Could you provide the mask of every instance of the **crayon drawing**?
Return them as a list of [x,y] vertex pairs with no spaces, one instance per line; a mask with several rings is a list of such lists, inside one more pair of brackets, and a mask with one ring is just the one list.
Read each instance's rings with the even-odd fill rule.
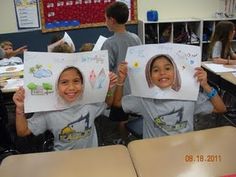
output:
[[[106,94],[108,89],[109,81],[109,74],[108,55],[107,51],[91,51],[93,52],[73,53],[61,53],[39,52],[24,52],[24,77],[25,99],[25,113],[34,112],[55,110],[64,109],[74,105],[75,104],[83,104],[101,102],[105,101]],[[58,80],[60,75],[65,69],[70,67],[77,68],[81,73],[83,77],[83,91],[81,96],[75,102],[71,104],[65,103],[59,95],[57,90],[58,84]]]
[[[201,56],[200,47],[190,45],[166,43],[167,44],[152,44],[130,47],[128,49],[126,57],[126,61],[128,62],[129,73],[128,74],[128,78],[130,82],[131,94],[137,96],[150,98],[165,99],[195,100],[196,100],[198,95],[199,89],[199,83],[195,80],[194,75],[196,67],[200,67],[201,63]],[[153,83],[150,77],[151,68],[156,60],[163,57],[171,63],[174,72],[173,80],[168,87],[161,86],[157,83]],[[191,87],[191,89],[188,88]]]

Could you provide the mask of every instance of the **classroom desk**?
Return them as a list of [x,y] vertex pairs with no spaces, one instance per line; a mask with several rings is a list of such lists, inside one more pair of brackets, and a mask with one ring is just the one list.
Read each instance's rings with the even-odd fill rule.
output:
[[209,84],[210,83],[214,85],[214,86],[218,87],[219,91],[224,90],[230,93],[236,97],[236,91],[235,93],[236,87],[236,77],[231,73],[233,72],[229,72],[217,73],[208,68],[205,64],[206,63],[211,63],[211,61],[205,61],[207,62],[202,62],[202,67],[206,70],[208,77]]
[[101,147],[67,151],[40,153],[27,154],[19,155],[13,155],[8,157],[4,159],[0,167],[0,176],[3,177],[137,177],[137,176],[127,149],[125,146],[119,145],[115,145],[111,146],[107,146]]
[[227,126],[228,127],[223,127],[186,133],[177,135],[148,139],[132,141],[128,146],[129,151],[135,167],[138,176],[141,177],[219,177],[228,174],[236,174],[236,128]]
[[220,75],[222,79],[221,80],[220,87],[225,90],[227,90],[230,94],[235,96],[236,98],[236,77],[231,73],[223,73]]

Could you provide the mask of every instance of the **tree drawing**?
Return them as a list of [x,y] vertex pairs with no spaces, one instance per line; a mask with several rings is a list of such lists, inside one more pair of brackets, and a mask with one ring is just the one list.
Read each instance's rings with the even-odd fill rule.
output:
[[35,72],[35,68],[33,67],[31,67],[29,72],[31,73],[29,74],[33,74]]
[[27,88],[31,90],[31,96],[33,93],[33,91],[37,89],[37,85],[34,83],[32,82],[28,84],[27,87]]
[[48,83],[43,83],[42,85],[45,90],[46,90],[46,93],[48,96],[49,90],[52,90],[52,84]]
[[42,65],[38,64],[36,64],[35,67],[38,71],[40,68],[42,68]]

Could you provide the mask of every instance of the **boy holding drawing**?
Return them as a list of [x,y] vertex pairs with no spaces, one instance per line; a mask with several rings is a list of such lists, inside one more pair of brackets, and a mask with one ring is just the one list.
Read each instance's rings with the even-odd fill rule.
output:
[[[226,111],[225,105],[215,89],[209,86],[207,82],[207,73],[201,68],[197,66],[194,76],[198,82],[199,82],[205,93],[200,92],[196,101],[181,100],[161,99],[147,98],[129,95],[123,97],[123,87],[128,71],[127,62],[122,62],[118,68],[118,80],[113,102],[113,106],[123,108],[126,113],[134,113],[142,115],[144,123],[143,132],[143,138],[157,137],[187,132],[193,130],[193,117],[197,114],[207,114],[212,112],[221,113]],[[159,87],[162,90],[172,89],[178,92],[180,85],[180,80],[171,56],[164,54],[153,56],[148,62],[146,68],[146,80],[148,85]]]
[[110,81],[109,88],[105,103],[103,102],[98,103],[88,104],[81,105],[76,102],[82,97],[84,89],[84,79],[82,74],[80,70],[74,66],[70,66],[63,69],[61,73],[57,82],[57,89],[59,97],[67,104],[72,106],[63,110],[60,110],[35,113],[32,118],[26,119],[24,112],[24,103],[25,91],[22,87],[14,94],[13,99],[16,105],[16,128],[18,136],[26,136],[32,133],[35,135],[41,134],[47,130],[49,130],[53,133],[54,137],[54,150],[68,150],[72,149],[94,147],[98,145],[97,139],[97,135],[94,123],[94,119],[102,113],[106,107],[112,103],[111,89],[115,85],[117,80],[117,76],[113,73],[109,74]]

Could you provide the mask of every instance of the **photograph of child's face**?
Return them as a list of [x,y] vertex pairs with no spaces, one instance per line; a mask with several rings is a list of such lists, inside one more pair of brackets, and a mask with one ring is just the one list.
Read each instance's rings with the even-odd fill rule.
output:
[[164,56],[157,57],[159,58],[154,59],[151,65],[150,75],[152,83],[161,89],[163,89],[171,87],[173,85],[175,74],[173,65],[170,61],[169,59]]
[[161,55],[157,55],[152,57],[148,62],[146,65],[145,72],[147,83],[149,88],[156,86],[161,89],[163,90],[169,88],[170,88],[178,92],[181,86],[181,80],[179,72],[176,65],[170,55],[162,54]]
[[77,100],[81,95],[83,91],[83,80],[81,72],[76,68],[72,67],[71,68],[67,68],[61,73],[59,78],[58,81],[58,92],[61,97],[68,103],[71,103]]

